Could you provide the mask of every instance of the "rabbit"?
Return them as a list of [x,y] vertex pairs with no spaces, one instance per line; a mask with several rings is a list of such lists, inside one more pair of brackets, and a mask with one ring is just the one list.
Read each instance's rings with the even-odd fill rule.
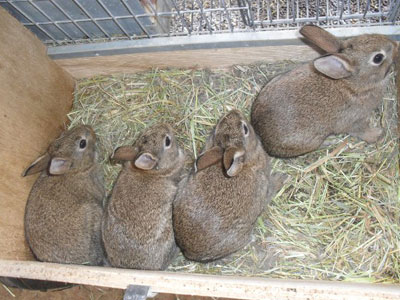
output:
[[198,158],[193,169],[180,183],[173,207],[173,222],[176,241],[186,258],[200,262],[207,262],[217,260],[237,251],[243,247],[249,242],[252,230],[257,219],[274,194],[280,187],[285,178],[283,174],[275,174],[271,176],[270,158],[263,149],[261,144],[252,127],[239,110],[232,110],[221,118],[207,140],[203,151]]
[[106,206],[102,227],[102,235],[108,260],[113,267],[152,270],[165,270],[177,253],[177,249],[174,239],[172,224],[172,202],[176,194],[177,187],[184,165],[185,155],[178,145],[172,128],[167,124],[157,124],[145,130],[132,146],[124,146],[117,148],[111,158],[112,162],[122,163],[123,167],[113,188],[111,196]]
[[260,137],[264,147],[269,155],[284,158],[296,157],[318,149],[328,135],[345,133],[361,139],[369,143],[374,143],[383,135],[383,128],[370,127],[369,120],[373,112],[381,104],[384,91],[388,82],[390,69],[397,56],[399,44],[382,35],[376,34],[366,34],[344,40],[340,40],[320,27],[312,25],[304,25],[299,32],[310,42],[322,50],[326,54],[307,64],[301,65],[286,73],[276,77],[264,86],[253,103],[251,110],[251,122],[256,132]]
[[101,242],[101,223],[103,212],[103,201],[105,194],[102,175],[99,165],[96,161],[97,155],[95,149],[96,135],[90,126],[81,125],[66,131],[50,145],[47,152],[32,163],[24,172],[23,176],[41,172],[34,184],[27,201],[25,212],[25,233],[27,241],[35,257],[40,261],[58,263],[96,265],[101,265],[104,261],[104,252]]

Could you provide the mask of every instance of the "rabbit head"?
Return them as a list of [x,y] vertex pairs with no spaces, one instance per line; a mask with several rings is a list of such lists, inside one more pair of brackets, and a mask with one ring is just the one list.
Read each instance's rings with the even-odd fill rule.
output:
[[365,86],[366,84],[380,82],[388,76],[391,66],[396,59],[398,54],[399,43],[391,40],[384,35],[374,34],[367,34],[358,36],[344,40],[340,40],[325,30],[315,25],[306,25],[301,28],[300,33],[310,42],[325,52],[326,54],[314,60],[313,65],[317,71],[332,79],[339,79],[348,78],[357,84]]
[[146,130],[136,141],[133,146],[123,146],[116,149],[111,157],[111,161],[126,164],[133,167],[133,168],[151,173],[167,173],[175,169],[179,166],[183,165],[184,157],[183,151],[178,146],[172,127],[167,124],[158,124]]
[[196,166],[197,172],[221,161],[227,176],[232,177],[237,175],[241,170],[246,161],[249,160],[255,151],[251,151],[257,147],[257,140],[253,128],[240,111],[236,110],[232,110],[220,119],[206,143],[205,150],[199,157],[196,162]]
[[24,171],[23,176],[33,174],[47,169],[50,175],[59,175],[84,171],[92,167],[95,162],[96,156],[95,144],[96,140],[96,136],[92,128],[86,125],[81,125],[63,132],[60,137],[53,142],[49,147],[47,153],[37,159]]

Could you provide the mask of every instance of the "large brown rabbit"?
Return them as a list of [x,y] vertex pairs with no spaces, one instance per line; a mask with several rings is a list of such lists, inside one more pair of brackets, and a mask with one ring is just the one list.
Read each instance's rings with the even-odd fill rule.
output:
[[306,25],[299,31],[305,38],[327,54],[322,56],[309,63],[296,68],[271,80],[261,91],[253,104],[251,114],[251,122],[256,132],[260,137],[266,151],[271,155],[279,157],[291,157],[298,156],[317,149],[328,135],[344,133],[357,137],[369,143],[376,142],[383,133],[382,128],[374,128],[369,126],[369,120],[374,110],[379,106],[382,101],[384,91],[388,82],[388,74],[398,52],[398,43],[382,35],[374,34],[357,36],[346,40],[340,40],[320,27],[310,25]]
[[184,163],[184,153],[178,146],[172,128],[165,124],[158,124],[146,130],[137,140],[133,146],[125,146],[117,148],[111,159],[123,163],[123,168],[119,175],[106,208],[103,224],[103,239],[108,259],[112,266],[126,268],[153,270],[161,270],[166,268],[177,251],[174,238],[172,224],[172,202],[176,194],[177,187]]
[[263,149],[261,144],[252,127],[238,110],[232,110],[220,119],[206,143],[204,151],[199,157],[196,163],[196,168],[184,179],[179,184],[178,193],[174,202],[173,218],[176,241],[186,257],[192,260],[203,262],[215,260],[228,255],[242,248],[249,242],[252,230],[257,219],[284,179],[284,175],[274,175],[270,177],[270,159]]
[[101,174],[99,166],[96,162],[95,142],[97,138],[90,126],[79,126],[65,132],[51,144],[47,152],[30,165],[24,173],[24,176],[39,172],[42,172],[33,186],[28,199],[25,212],[25,232],[28,243],[32,251],[38,260],[47,262],[96,265],[102,264],[105,255],[101,245],[101,223],[103,211],[102,204],[105,193]]

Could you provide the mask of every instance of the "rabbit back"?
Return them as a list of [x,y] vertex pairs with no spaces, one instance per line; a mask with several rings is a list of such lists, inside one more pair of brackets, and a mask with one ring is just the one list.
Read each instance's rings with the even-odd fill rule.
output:
[[105,257],[101,244],[100,226],[103,212],[102,205],[103,192],[98,188],[98,184],[87,178],[93,178],[92,169],[85,172],[58,176],[48,176],[45,170],[35,182],[28,199],[25,214],[25,233],[29,245],[38,260],[49,262],[100,265]]
[[357,123],[362,122],[371,116],[372,112],[378,107],[380,102],[376,100],[383,97],[384,87],[387,80],[383,81],[382,85],[372,88],[366,87],[364,91],[356,95],[351,81],[342,80],[336,81],[316,73],[312,64],[306,64],[298,67],[289,72],[274,79],[265,86],[254,101],[251,111],[251,122],[257,134],[259,135],[265,149],[269,155],[280,157],[293,157],[318,149],[326,137],[332,134],[348,133]]
[[216,164],[196,173],[192,173],[180,183],[178,193],[174,202],[173,217],[176,241],[186,257],[196,261],[206,262],[218,259],[237,251],[248,243],[252,230],[257,219],[266,204],[270,170],[267,166],[267,158],[263,151],[258,161],[258,166],[244,167],[240,173],[234,177],[228,178],[223,174],[221,164]]
[[390,70],[398,55],[399,43],[391,40],[384,35],[372,34],[358,36],[344,40],[340,40],[322,28],[312,25],[306,25],[299,31],[306,39],[326,53],[307,64],[301,65],[290,71],[277,77],[266,84],[254,101],[251,111],[251,122],[256,132],[260,137],[264,147],[268,154],[279,157],[294,157],[317,149],[328,135],[344,133],[352,135],[369,143],[376,142],[383,131],[381,127],[374,128],[369,126],[369,119],[376,108],[381,104],[385,87],[388,83]]
[[118,178],[107,207],[103,225],[103,239],[108,259],[113,266],[125,268],[156,270],[165,269],[170,261],[176,253],[176,248],[172,226],[172,201],[176,193],[176,187],[173,181],[167,178],[155,178],[151,176],[144,176],[128,170],[122,170]]

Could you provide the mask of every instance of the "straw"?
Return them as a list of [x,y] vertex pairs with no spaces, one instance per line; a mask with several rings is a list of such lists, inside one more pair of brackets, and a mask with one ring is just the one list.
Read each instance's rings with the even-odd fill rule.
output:
[[[385,137],[379,143],[370,145],[355,138],[343,135],[328,138],[321,149],[298,158],[272,161],[274,171],[290,174],[290,179],[258,220],[253,233],[252,240],[243,250],[219,261],[206,264],[195,263],[178,256],[168,270],[175,271],[214,274],[252,276],[378,282],[398,282],[400,275],[400,197],[397,142],[395,85],[392,79],[379,111],[371,122],[382,125],[386,128]],[[95,77],[81,80],[76,91],[74,108],[69,115],[72,126],[83,123],[92,125],[97,133],[100,158],[105,174],[106,187],[109,192],[121,167],[108,164],[108,157],[116,147],[132,143],[144,128],[158,122],[168,122],[174,127],[181,145],[188,155],[188,167],[200,150],[210,131],[221,115],[232,108],[238,108],[248,116],[252,101],[265,83],[277,74],[287,71],[296,65],[291,62],[285,61],[274,64],[258,64],[234,67],[228,72],[214,72],[207,70],[152,70],[145,73]]]

